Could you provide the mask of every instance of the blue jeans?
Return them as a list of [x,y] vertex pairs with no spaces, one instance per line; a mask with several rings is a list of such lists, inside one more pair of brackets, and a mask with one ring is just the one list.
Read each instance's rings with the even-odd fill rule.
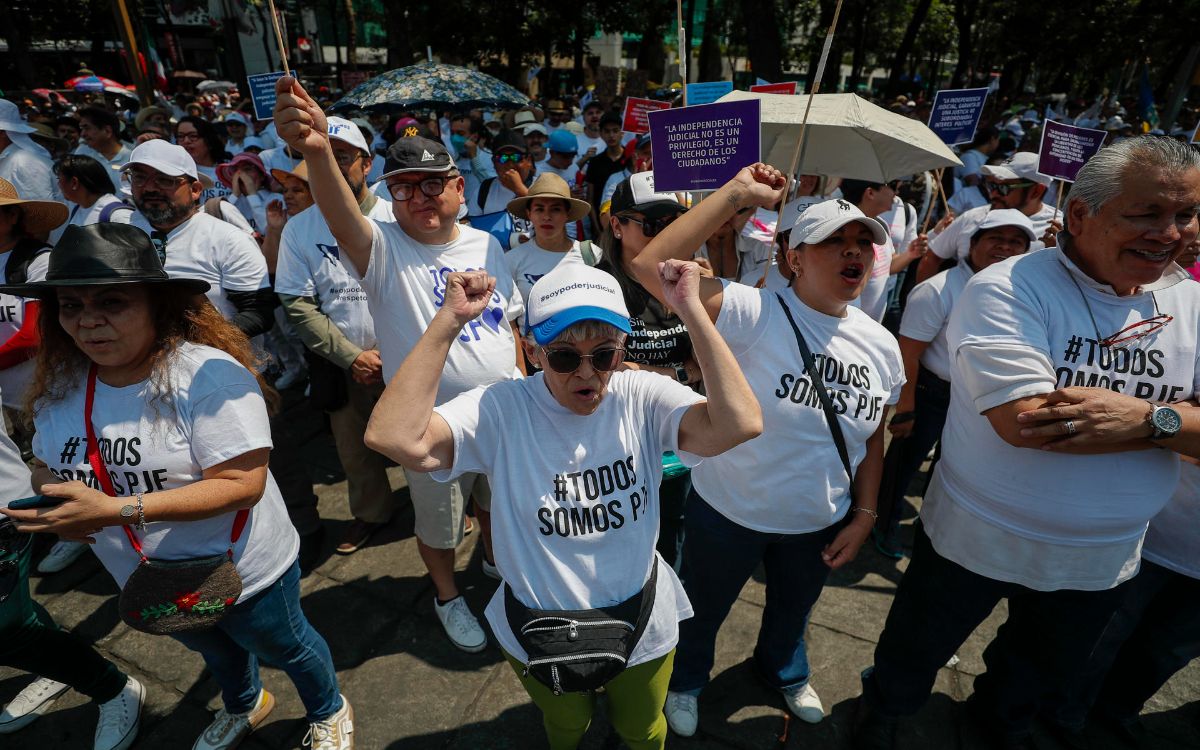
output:
[[804,686],[810,677],[805,640],[806,622],[830,571],[820,558],[821,550],[835,538],[839,524],[814,533],[793,535],[765,533],[745,528],[721,515],[693,490],[687,504],[682,576],[695,616],[680,623],[680,637],[670,691],[697,694],[707,685],[713,664],[716,635],[743,587],[761,561],[766,572],[766,601],[754,657],[763,676],[772,687],[783,690]]
[[258,666],[260,661],[284,670],[294,683],[310,723],[327,719],[338,711],[342,705],[336,673],[327,643],[313,628],[301,610],[299,594],[300,572],[298,562],[294,563],[272,586],[239,603],[215,628],[172,635],[187,648],[200,654],[220,687],[225,708],[229,713],[244,713],[252,710],[262,687]]

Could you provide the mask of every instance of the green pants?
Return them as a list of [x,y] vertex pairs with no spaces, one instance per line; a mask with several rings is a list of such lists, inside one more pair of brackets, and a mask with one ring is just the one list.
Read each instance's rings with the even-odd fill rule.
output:
[[[630,750],[663,750],[667,734],[667,726],[663,710],[675,654],[674,650],[662,657],[627,669],[605,685],[611,723]],[[524,665],[505,652],[506,657],[526,691],[543,714],[543,722],[552,750],[575,750],[590,725],[594,709],[595,694],[590,693],[566,693],[555,696],[552,690],[531,676],[522,677]]]

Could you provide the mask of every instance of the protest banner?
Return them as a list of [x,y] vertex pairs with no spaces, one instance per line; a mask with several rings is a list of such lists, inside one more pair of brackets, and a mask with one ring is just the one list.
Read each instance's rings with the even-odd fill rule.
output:
[[796,82],[785,82],[783,83],[773,83],[752,85],[749,89],[750,92],[767,93],[785,95],[795,95],[797,90],[797,86]]
[[268,73],[251,75],[247,76],[249,92],[253,103],[256,119],[265,120],[273,118],[273,111],[276,101],[275,82],[285,74],[284,70]]
[[1052,178],[1073,183],[1079,170],[1102,146],[1107,135],[1105,131],[1079,127],[1056,122],[1045,122],[1039,153],[1038,173]]
[[692,83],[686,84],[687,100],[687,106],[704,105],[712,103],[733,90],[733,83],[729,81],[718,81],[714,82]]
[[958,145],[969,143],[974,139],[977,127],[989,90],[985,88],[941,90],[936,92],[928,123],[929,128],[947,145]]
[[647,116],[650,129],[656,190],[669,192],[715,190],[731,179],[742,168],[760,160],[760,103],[757,99],[648,112]]
[[643,134],[649,132],[649,127],[647,121],[647,112],[668,109],[672,106],[668,102],[632,97],[628,97],[626,101],[622,119],[624,132]]

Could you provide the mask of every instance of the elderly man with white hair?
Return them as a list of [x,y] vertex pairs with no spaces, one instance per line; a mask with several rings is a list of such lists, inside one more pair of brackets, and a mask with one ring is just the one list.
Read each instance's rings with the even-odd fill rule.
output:
[[1072,190],[1058,247],[1007,260],[978,273],[965,288],[948,324],[952,391],[940,462],[925,498],[912,561],[901,583],[876,650],[874,666],[865,672],[855,748],[893,748],[898,718],[914,714],[929,695],[938,670],[1003,598],[1010,614],[984,653],[985,669],[967,706],[1000,748],[1032,748],[1030,724],[1040,712],[1065,736],[1080,728],[1055,723],[1063,700],[1122,599],[1124,583],[1137,575],[1148,522],[1165,506],[1179,482],[1179,455],[1200,456],[1200,289],[1175,262],[1200,230],[1200,153],[1172,140],[1145,135],[1104,149],[1083,167]]
[[13,185],[22,197],[33,200],[61,200],[53,170],[53,165],[49,152],[32,140],[29,134],[36,131],[20,115],[18,107],[11,101],[0,99],[0,177]]

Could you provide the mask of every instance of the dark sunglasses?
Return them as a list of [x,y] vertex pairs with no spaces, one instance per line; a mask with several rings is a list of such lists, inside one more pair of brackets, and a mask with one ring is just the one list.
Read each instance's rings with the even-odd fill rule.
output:
[[1031,181],[1023,181],[1015,183],[993,183],[985,182],[985,186],[989,193],[1001,196],[1007,196],[1013,190],[1028,187],[1036,184]]
[[436,197],[444,193],[447,178],[429,178],[418,182],[406,182],[388,183],[387,188],[389,193],[395,201],[405,201],[410,200],[418,188],[427,197]]
[[542,346],[549,368],[560,374],[567,374],[575,372],[580,366],[584,359],[588,359],[595,370],[607,372],[616,370],[624,360],[626,350],[615,347],[598,349],[589,354],[582,354],[572,349],[549,349]]
[[502,154],[494,155],[493,158],[498,164],[512,163],[514,164],[520,161],[523,157],[523,155],[518,153],[510,153],[508,154]]
[[657,219],[649,219],[639,220],[629,216],[618,216],[617,219],[622,225],[626,225],[630,222],[640,225],[644,236],[651,239],[675,220],[679,214],[673,214]]

